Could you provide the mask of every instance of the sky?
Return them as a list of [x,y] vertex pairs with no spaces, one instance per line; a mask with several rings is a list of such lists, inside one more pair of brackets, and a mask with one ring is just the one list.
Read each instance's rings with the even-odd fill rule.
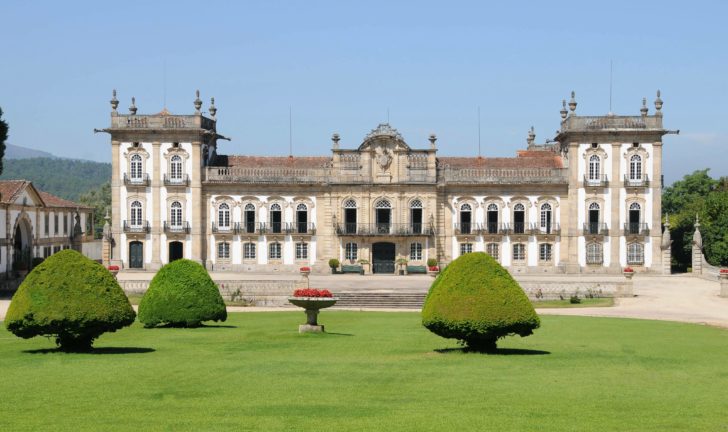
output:
[[185,1],[65,2],[4,0],[1,7],[0,104],[10,128],[9,143],[51,152],[59,156],[110,162],[110,142],[107,134],[93,134],[93,129],[109,126],[111,89],[117,89],[121,112],[126,112],[133,95],[140,113],[157,113],[165,106],[174,114],[192,114],[195,90],[199,89],[206,109],[214,96],[220,133],[233,139],[221,145],[221,154],[288,155],[290,132],[294,155],[328,155],[333,132],[340,133],[342,148],[356,148],[371,129],[388,120],[413,148],[427,148],[430,132],[438,135],[438,155],[478,155],[478,112],[480,108],[480,148],[483,156],[512,156],[525,145],[529,127],[534,126],[538,143],[553,138],[559,126],[561,101],[575,90],[579,115],[603,115],[610,111],[610,67],[612,63],[612,113],[637,116],[644,96],[653,114],[656,89],[662,92],[665,128],[681,132],[664,138],[663,168],[667,184],[697,169],[710,168],[713,176],[728,175],[726,144],[728,140],[728,25],[728,2],[680,1],[543,2],[423,1],[239,1]]

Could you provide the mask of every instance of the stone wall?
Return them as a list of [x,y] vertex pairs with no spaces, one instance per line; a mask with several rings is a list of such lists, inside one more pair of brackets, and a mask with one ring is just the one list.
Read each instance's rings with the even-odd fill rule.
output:
[[531,300],[550,300],[563,298],[567,299],[573,295],[578,295],[581,299],[588,296],[601,297],[631,297],[633,294],[632,281],[624,277],[600,277],[596,278],[582,277],[574,277],[544,278],[524,276],[515,278]]

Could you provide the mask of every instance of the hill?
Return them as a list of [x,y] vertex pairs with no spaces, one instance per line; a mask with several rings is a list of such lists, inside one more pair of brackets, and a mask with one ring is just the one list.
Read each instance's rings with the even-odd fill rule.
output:
[[92,189],[96,189],[111,179],[111,164],[82,160],[40,157],[25,159],[5,159],[4,170],[0,178],[4,180],[11,179],[23,179],[32,181],[35,186],[41,190],[58,196],[62,198],[78,202],[80,196]]
[[6,148],[4,158],[5,160],[12,159],[43,158],[55,158],[56,156],[50,153],[43,151],[15,145],[9,144],[6,143]]

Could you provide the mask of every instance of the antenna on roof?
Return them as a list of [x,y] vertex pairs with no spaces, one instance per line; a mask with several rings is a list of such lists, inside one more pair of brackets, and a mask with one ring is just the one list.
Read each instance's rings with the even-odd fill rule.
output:
[[612,111],[612,98],[613,78],[613,62],[611,58],[610,61],[610,70],[609,91],[609,112],[610,116],[613,112]]
[[166,58],[164,58],[163,61],[163,108],[166,108],[166,87],[167,83],[166,76]]
[[388,125],[390,121],[390,111],[388,106],[387,108],[387,121]]
[[480,159],[481,155],[481,123],[480,106],[477,107],[478,121],[478,156]]
[[290,105],[289,106],[289,157],[292,157],[292,109]]

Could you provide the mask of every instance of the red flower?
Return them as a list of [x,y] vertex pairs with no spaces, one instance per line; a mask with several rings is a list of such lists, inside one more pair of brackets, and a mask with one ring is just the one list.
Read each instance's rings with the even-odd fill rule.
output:
[[430,268],[429,266],[429,271],[435,272],[439,271],[439,267],[437,266],[431,266]]
[[311,268],[307,266],[306,266],[299,268],[300,272],[310,272],[311,270]]
[[306,289],[299,289],[295,290],[293,296],[296,297],[311,297],[316,298],[323,297],[330,298],[334,296],[330,291],[325,289],[321,290],[308,288]]
[[728,269],[724,268],[720,270],[720,273],[723,274],[728,274]]
[[111,265],[106,268],[110,271],[119,271],[119,266],[115,265]]
[[627,267],[622,271],[629,273],[635,272],[634,271],[631,267]]

